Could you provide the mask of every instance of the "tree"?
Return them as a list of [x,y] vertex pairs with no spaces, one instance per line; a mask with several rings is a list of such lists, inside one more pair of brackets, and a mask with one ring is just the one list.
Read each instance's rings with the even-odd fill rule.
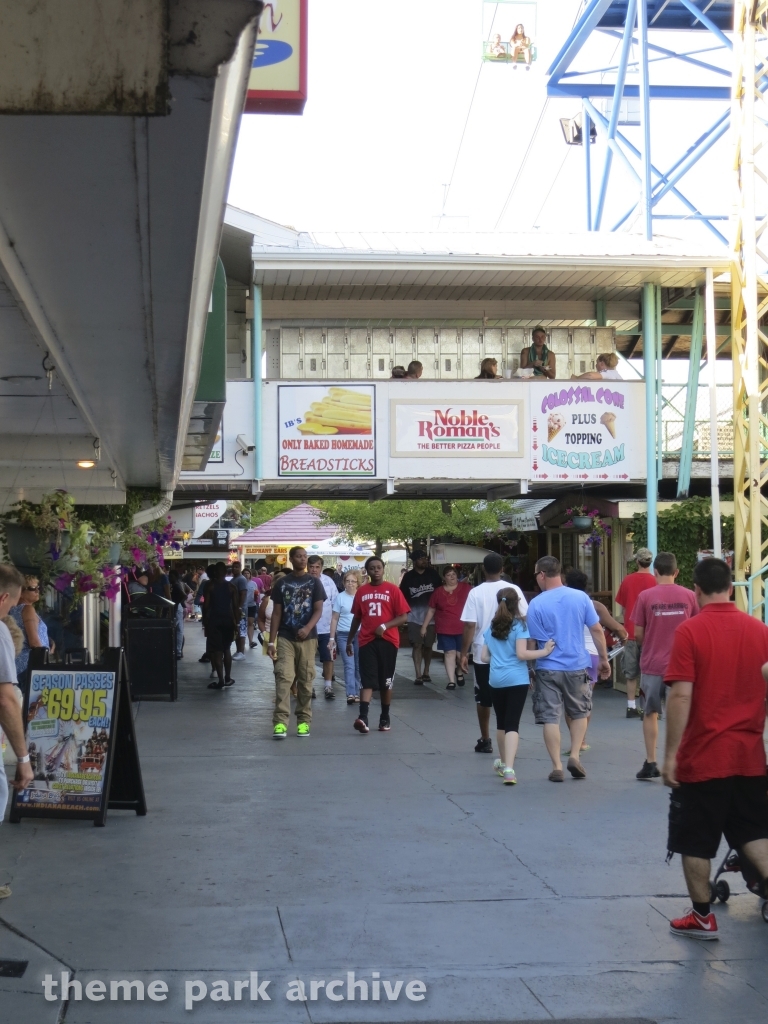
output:
[[[658,547],[660,551],[669,551],[675,554],[679,570],[678,583],[692,590],[692,579],[698,551],[711,549],[713,545],[711,498],[695,496],[658,513]],[[632,538],[635,549],[647,545],[647,513],[636,513],[632,519]],[[722,545],[724,550],[732,550],[734,541],[734,516],[721,516]]]
[[323,522],[339,526],[343,536],[349,539],[367,539],[376,541],[376,553],[380,555],[384,542],[401,542],[407,547],[415,540],[446,537],[471,543],[481,542],[485,534],[501,528],[499,516],[514,511],[514,502],[463,500],[450,501],[430,500],[382,500],[374,502],[341,500],[317,502]]
[[246,530],[256,527],[301,504],[299,500],[264,500],[256,502],[236,501],[231,502],[230,507],[237,515],[240,525]]

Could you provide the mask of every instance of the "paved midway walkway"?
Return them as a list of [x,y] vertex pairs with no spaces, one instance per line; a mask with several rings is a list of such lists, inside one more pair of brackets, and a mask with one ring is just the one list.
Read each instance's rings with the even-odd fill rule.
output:
[[[739,878],[729,905],[718,909],[721,941],[700,944],[670,936],[667,920],[687,906],[679,861],[665,865],[666,790],[659,784],[634,781],[643,759],[640,722],[626,719],[623,697],[610,691],[598,692],[585,782],[548,783],[548,761],[528,704],[523,721],[517,787],[505,787],[492,772],[492,757],[472,752],[478,733],[471,688],[445,693],[442,665],[434,662],[433,685],[417,690],[408,651],[399,657],[391,733],[358,735],[340,686],[334,703],[315,700],[311,739],[271,740],[272,677],[270,665],[256,650],[235,667],[237,683],[230,692],[207,691],[199,625],[188,624],[178,703],[146,702],[134,707],[149,811],[145,818],[112,811],[103,830],[84,823],[29,820],[0,828],[0,881],[10,881],[14,895],[0,905],[0,959],[29,961],[22,977],[13,979],[0,964],[0,1021],[18,1024],[173,1024],[189,1020],[206,1024],[447,1021],[597,1020],[764,1023],[768,1017],[768,928]],[[130,980],[168,984],[166,1001],[44,1001],[41,979],[68,970],[80,982]],[[321,986],[306,1003],[286,999],[289,982],[340,981],[330,994],[346,996],[347,971],[368,982],[424,981],[427,998],[410,1001],[401,987],[397,1000],[366,1001],[330,1000]],[[235,998],[235,980],[248,981],[255,970],[272,1001]],[[187,982],[193,997],[208,994],[184,1009]],[[230,1001],[212,1001],[211,994],[230,994]]]

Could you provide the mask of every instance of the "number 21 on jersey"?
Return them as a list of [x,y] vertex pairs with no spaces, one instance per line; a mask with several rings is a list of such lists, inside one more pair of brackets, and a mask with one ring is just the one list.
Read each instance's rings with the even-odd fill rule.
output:
[[382,601],[370,601],[367,605],[369,616],[374,617],[380,618],[383,614],[382,609]]

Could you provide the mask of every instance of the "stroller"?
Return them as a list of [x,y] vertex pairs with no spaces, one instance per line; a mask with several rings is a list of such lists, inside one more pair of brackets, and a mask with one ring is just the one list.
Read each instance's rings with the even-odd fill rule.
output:
[[727,902],[730,896],[730,887],[726,879],[720,877],[724,874],[731,872],[740,872],[749,891],[761,898],[761,911],[764,922],[768,923],[768,900],[762,894],[762,881],[751,864],[745,859],[743,867],[737,850],[729,849],[710,884],[710,903],[714,903],[718,900],[723,903]]

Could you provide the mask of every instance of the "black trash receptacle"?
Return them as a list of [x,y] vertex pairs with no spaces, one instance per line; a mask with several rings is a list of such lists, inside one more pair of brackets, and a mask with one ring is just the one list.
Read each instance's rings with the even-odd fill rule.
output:
[[137,595],[123,609],[123,633],[131,700],[138,700],[149,697],[164,696],[175,702],[177,698],[177,672],[175,606],[171,600],[150,593]]

